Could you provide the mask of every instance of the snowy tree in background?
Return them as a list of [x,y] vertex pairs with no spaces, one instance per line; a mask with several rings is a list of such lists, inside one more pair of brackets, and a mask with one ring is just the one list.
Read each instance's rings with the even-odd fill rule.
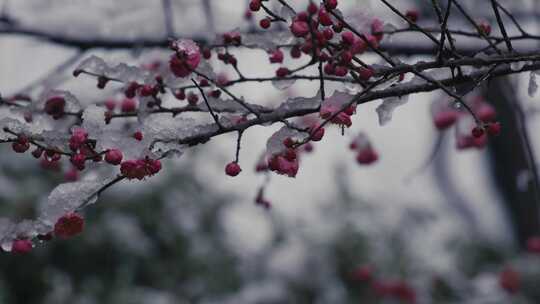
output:
[[[46,42],[72,49],[74,54],[48,74],[16,92],[0,92],[0,142],[51,171],[61,171],[65,180],[40,200],[34,217],[20,220],[6,217],[0,218],[0,247],[6,252],[27,253],[40,241],[71,238],[93,225],[83,217],[83,210],[96,202],[102,193],[120,183],[137,183],[138,187],[148,187],[153,177],[167,171],[170,158],[177,158],[221,135],[236,134],[235,149],[226,152],[230,159],[223,163],[223,179],[235,177],[252,168],[268,177],[256,191],[255,204],[267,210],[272,207],[272,198],[265,195],[265,189],[275,174],[293,178],[302,170],[302,160],[324,143],[326,133],[335,128],[345,135],[366,103],[379,102],[375,113],[381,126],[391,124],[394,116],[421,92],[438,92],[430,107],[434,129],[442,135],[453,131],[457,150],[482,149],[506,131],[505,118],[514,117],[515,127],[509,126],[524,152],[522,188],[532,193],[533,203],[516,217],[525,213],[522,244],[532,253],[540,252],[540,207],[539,180],[525,114],[529,111],[518,101],[512,101],[509,111],[500,111],[484,92],[496,91],[492,84],[500,77],[517,74],[527,75],[526,93],[533,98],[537,92],[536,77],[540,68],[539,37],[514,1],[480,0],[477,8],[460,0],[434,0],[420,2],[375,1],[382,10],[363,9],[361,1],[326,1],[246,0],[244,16],[226,29],[216,14],[213,1],[179,2],[164,0],[150,6],[140,1],[88,4],[88,16],[78,21],[72,13],[87,6],[83,1],[51,1],[45,4],[4,1],[0,22],[0,35],[30,36]],[[414,303],[421,298],[407,282],[376,280],[372,266],[364,265],[346,277],[353,281],[371,282],[370,297]],[[382,157],[371,135],[364,131],[350,135],[351,161],[360,166],[375,166]],[[242,147],[251,144],[242,138],[245,131],[279,124],[279,129],[269,137],[257,163],[242,163]],[[269,83],[287,96],[274,104],[255,100],[238,88],[254,90]],[[511,267],[501,271],[500,284],[510,295],[520,291],[520,274]],[[266,61],[245,68],[242,63],[249,53],[266,52]],[[117,9],[120,5],[125,11],[142,13],[138,22],[125,24]],[[116,50],[130,50],[132,57],[116,60],[105,55]],[[85,94],[80,96],[66,86],[68,81],[85,85]],[[293,86],[302,82],[315,83],[317,89],[298,91]],[[196,8],[204,13],[200,21],[187,15]],[[39,19],[25,12],[44,10]],[[427,163],[433,160],[438,144]],[[270,69],[270,75],[259,72]]]

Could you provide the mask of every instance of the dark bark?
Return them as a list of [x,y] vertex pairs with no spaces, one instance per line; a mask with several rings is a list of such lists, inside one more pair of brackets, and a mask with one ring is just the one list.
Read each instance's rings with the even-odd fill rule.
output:
[[530,140],[525,127],[523,113],[516,99],[516,93],[510,82],[504,78],[492,80],[485,93],[487,99],[497,108],[498,118],[504,128],[501,135],[491,140],[491,146],[492,168],[496,182],[503,196],[507,210],[515,230],[515,235],[520,244],[524,246],[528,237],[536,235],[540,232],[540,202],[538,198],[539,190],[538,180],[535,165],[534,154],[530,145]]

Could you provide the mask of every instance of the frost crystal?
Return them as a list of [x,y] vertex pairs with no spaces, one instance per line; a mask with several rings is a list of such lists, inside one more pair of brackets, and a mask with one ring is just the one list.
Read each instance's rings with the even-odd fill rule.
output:
[[393,111],[398,107],[407,103],[408,99],[408,95],[403,97],[391,97],[384,99],[382,104],[377,107],[376,111],[378,115],[379,120],[379,124],[382,126],[386,125],[392,119]]
[[91,105],[84,110],[82,118],[83,122],[82,126],[88,133],[90,137],[97,138],[101,135],[105,126],[106,126],[105,121],[105,109],[102,107],[98,107],[95,105]]

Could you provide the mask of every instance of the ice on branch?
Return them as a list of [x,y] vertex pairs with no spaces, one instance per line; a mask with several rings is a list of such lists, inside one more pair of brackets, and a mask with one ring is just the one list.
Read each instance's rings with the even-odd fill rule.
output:
[[335,124],[342,125],[349,127],[353,124],[352,123],[351,116],[355,113],[356,109],[356,104],[350,102],[353,100],[354,96],[344,92],[335,91],[333,95],[323,101],[320,110],[320,114],[321,118],[326,119]]
[[40,139],[44,142],[46,146],[51,147],[55,147],[60,149],[64,151],[69,151],[69,146],[68,144],[70,136],[71,135],[66,132],[54,130],[45,130],[47,131],[43,131],[40,135]]
[[74,211],[83,205],[94,203],[97,199],[97,191],[113,179],[113,177],[99,177],[92,181],[83,181],[72,183],[67,183],[61,184],[54,189],[40,207],[38,218],[35,220],[26,219],[14,224],[10,219],[0,218],[0,244],[3,251],[11,251],[13,241],[19,239],[30,239],[51,232],[57,220],[65,214]]
[[[148,115],[139,118],[140,124],[134,125],[126,129],[124,125],[110,124],[105,124],[104,118],[105,112],[103,108],[92,105],[87,108],[83,113],[83,122],[82,126],[88,133],[90,138],[96,139],[96,151],[105,151],[111,149],[120,149],[126,159],[138,159],[147,156],[154,158],[158,158],[170,153],[180,156],[183,152],[186,146],[178,144],[178,140],[198,134],[217,130],[216,124],[202,125],[194,120],[188,118],[172,117],[167,113]],[[136,132],[142,133],[142,139],[138,140],[132,135]],[[57,142],[66,141],[68,135],[63,135],[64,137]]]
[[[252,113],[239,103],[231,99],[225,99],[215,98],[211,96],[207,96],[208,103],[213,111],[219,112],[234,113],[242,113],[247,114]],[[269,110],[264,107],[259,105],[245,102],[249,107],[257,111],[262,111]],[[197,104],[198,108],[203,111],[209,111],[209,110],[205,102],[201,102]]]
[[[278,174],[294,178],[298,173],[300,161],[298,153],[299,149],[295,148],[296,145],[304,143],[308,138],[309,133],[305,132],[299,131],[288,126],[285,126],[271,136],[267,143],[266,160],[267,158],[267,168],[272,171]],[[261,168],[261,165],[257,165]]]
[[135,82],[142,83],[148,82],[150,78],[150,73],[141,69],[141,68],[135,66],[131,66],[124,63],[120,63],[114,66],[108,64],[102,59],[92,54],[92,56],[82,61],[75,70],[74,74],[76,75],[83,71],[100,76],[104,76],[113,79],[119,80],[125,83]]
[[201,124],[193,119],[187,118],[174,118],[166,114],[161,115],[152,115],[147,117],[143,123],[143,131],[148,138],[152,138],[152,142],[149,143],[152,152],[162,155],[172,153],[180,156],[187,147],[186,145],[177,143],[183,139],[210,132],[214,132],[218,130],[218,126],[214,123],[210,124]]
[[452,77],[452,74],[450,70],[446,69],[434,69],[436,70],[425,71],[421,72],[423,77],[416,75],[409,81],[405,84],[417,85],[426,84],[424,83],[429,83],[425,78],[438,80],[450,78]]
[[[125,129],[124,127],[111,124],[105,124],[105,111],[103,108],[91,105],[83,112],[82,121],[83,119],[82,128],[88,133],[89,137],[96,140],[96,147],[97,151],[105,151],[109,149],[118,149],[122,151],[125,157],[129,159],[142,157],[147,154],[149,143],[149,139],[144,139],[141,141],[134,139],[132,135],[135,132],[140,130],[136,128]],[[142,138],[148,138],[146,135]]]
[[[139,127],[133,127],[128,129],[114,124],[105,125],[105,112],[104,108],[93,105],[84,110],[82,118],[83,122],[82,126],[88,133],[90,138],[96,139],[96,149],[99,151],[105,151],[109,149],[118,149],[122,151],[127,159],[137,159],[148,155],[154,153],[153,157],[161,157],[164,153],[175,152],[177,155],[182,153],[184,147],[174,143],[176,139],[191,135],[197,130],[203,129],[199,126],[196,126],[195,122],[190,119],[175,117],[171,117],[170,114],[163,114],[147,115],[139,117],[141,124]],[[142,140],[136,140],[132,135],[139,130],[143,135]],[[162,140],[170,143],[167,144],[161,142],[154,145],[154,140]]]
[[197,125],[195,119],[186,118],[182,118],[178,117],[174,118],[169,115],[165,114],[160,114],[158,115],[152,115],[147,117],[143,122],[143,132],[149,136],[146,137],[154,137],[165,140],[176,139],[186,137],[192,135],[193,132]]
[[24,123],[16,119],[8,117],[0,119],[0,140],[4,140],[15,137],[12,135],[5,131],[5,129],[9,129],[9,130],[18,134],[24,134],[29,135],[38,133],[42,131],[41,128],[37,127],[36,124],[30,124]]
[[52,227],[59,217],[66,213],[75,211],[75,210],[84,205],[92,204],[96,202],[98,198],[96,194],[98,190],[108,183],[112,181],[113,177],[104,178],[100,176],[94,180],[60,184],[51,192],[46,201],[40,208],[40,213],[38,220],[46,226],[52,228]]
[[402,97],[390,97],[383,100],[382,104],[377,107],[376,111],[378,115],[379,123],[382,127],[383,126],[390,122],[392,118],[394,110],[398,107],[403,105],[408,102],[408,96],[404,96]]
[[13,241],[17,239],[27,238],[31,238],[36,236],[39,234],[45,233],[51,229],[39,221],[26,219],[19,222],[15,224],[12,220],[5,218],[0,218],[0,246],[2,250],[7,252],[11,251]]
[[84,111],[82,117],[83,122],[82,126],[86,131],[91,138],[100,138],[103,132],[106,125],[105,122],[105,108],[94,105],[89,105]]
[[276,110],[279,113],[287,113],[291,111],[298,111],[307,110],[307,111],[311,110],[316,109],[320,106],[321,100],[320,93],[315,96],[306,98],[307,97],[300,97],[290,98],[279,106]]
[[275,50],[278,46],[292,43],[294,39],[290,34],[285,31],[281,32],[248,33],[242,35],[242,45],[249,48],[261,48],[267,50]]
[[266,146],[266,152],[268,156],[282,154],[287,148],[284,143],[285,143],[286,139],[290,138],[293,142],[301,142],[307,139],[310,133],[300,131],[284,126],[279,130],[272,135],[268,140]]
[[327,98],[323,101],[322,106],[323,107],[335,108],[340,109],[347,105],[354,97],[354,95],[349,94],[345,92],[335,91],[333,95]]

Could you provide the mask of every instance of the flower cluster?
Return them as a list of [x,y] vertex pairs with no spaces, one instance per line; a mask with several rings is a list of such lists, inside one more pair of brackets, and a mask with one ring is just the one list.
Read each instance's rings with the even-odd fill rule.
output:
[[[431,108],[432,117],[434,125],[440,131],[446,130],[456,124],[456,145],[457,149],[478,148],[486,147],[488,136],[497,136],[501,131],[501,124],[496,121],[497,115],[496,111],[493,106],[486,101],[479,95],[468,100],[466,105],[472,112],[473,117],[471,118],[470,114],[461,110],[462,105],[457,102],[451,102],[443,100],[438,100],[432,103]],[[476,123],[473,119],[477,119]]]
[[376,162],[379,158],[378,154],[372,146],[366,134],[362,132],[356,136],[350,144],[349,148],[357,153],[356,160],[359,164],[364,165],[368,165]]
[[146,157],[146,158],[134,160],[129,160],[123,161],[120,165],[120,170],[123,176],[129,179],[137,179],[141,180],[148,176],[152,176],[156,174],[161,170],[162,166],[160,160],[153,159]]

